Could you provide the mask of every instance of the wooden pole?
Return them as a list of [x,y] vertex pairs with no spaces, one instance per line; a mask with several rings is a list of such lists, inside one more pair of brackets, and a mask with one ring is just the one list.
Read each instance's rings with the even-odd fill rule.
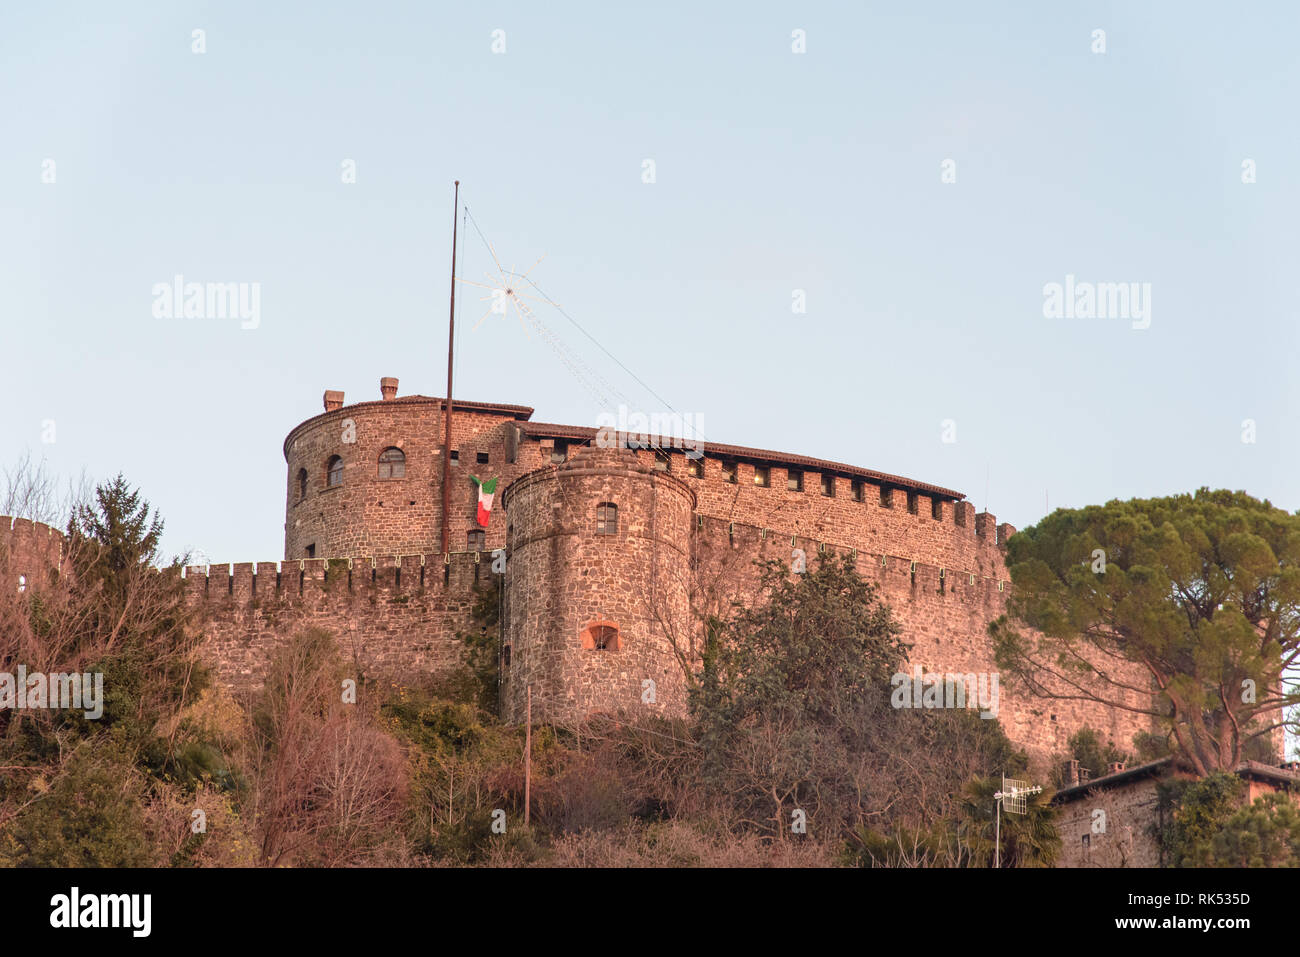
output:
[[525,812],[524,819],[525,827],[529,826],[530,818],[530,794],[531,772],[531,684],[527,688],[526,723],[525,769]]
[[450,446],[452,434],[452,415],[453,407],[452,392],[455,297],[455,282],[457,231],[458,193],[459,181],[455,181],[453,217],[453,237],[448,352],[447,385],[445,408],[445,427],[443,451],[442,488],[442,532],[441,536],[442,552],[448,554],[450,541],[449,517],[450,503]]

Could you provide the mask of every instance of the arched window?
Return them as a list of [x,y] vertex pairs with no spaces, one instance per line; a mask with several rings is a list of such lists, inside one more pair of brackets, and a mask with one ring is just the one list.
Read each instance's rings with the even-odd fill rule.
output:
[[598,505],[596,511],[596,535],[616,535],[618,530],[617,507],[614,503],[605,502]]
[[378,461],[378,478],[403,478],[405,474],[405,455],[401,449],[394,447],[388,447],[380,455]]
[[298,499],[300,501],[304,500],[307,496],[308,471],[302,467],[298,472],[297,477]]
[[613,621],[595,621],[586,626],[580,635],[582,646],[585,650],[606,651],[620,651],[620,635],[619,626]]
[[335,455],[328,460],[327,467],[327,486],[332,487],[341,485],[343,481],[343,461],[340,456]]

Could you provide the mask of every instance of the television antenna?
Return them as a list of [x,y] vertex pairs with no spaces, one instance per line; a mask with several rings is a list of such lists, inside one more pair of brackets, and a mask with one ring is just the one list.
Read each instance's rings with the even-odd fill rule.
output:
[[1003,774],[1001,789],[994,794],[996,806],[995,841],[995,867],[1000,868],[1000,816],[1004,805],[1007,812],[1022,815],[1027,814],[1028,796],[1038,794],[1043,790],[1041,786],[1032,786],[1026,781],[1006,778]]

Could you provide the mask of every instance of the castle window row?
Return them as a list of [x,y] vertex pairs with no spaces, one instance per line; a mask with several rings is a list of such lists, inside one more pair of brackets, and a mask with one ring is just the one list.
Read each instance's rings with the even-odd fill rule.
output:
[[[387,447],[379,454],[377,462],[377,478],[382,479],[401,479],[406,477],[406,456],[404,451],[397,447]],[[325,464],[325,487],[330,488],[343,485],[344,476],[344,461],[340,455],[331,455]],[[302,502],[307,498],[309,489],[309,474],[307,468],[300,468],[295,477],[296,502]],[[490,452],[476,452],[476,463],[480,465],[490,464]],[[451,449],[450,454],[451,465],[459,464],[459,450]]]

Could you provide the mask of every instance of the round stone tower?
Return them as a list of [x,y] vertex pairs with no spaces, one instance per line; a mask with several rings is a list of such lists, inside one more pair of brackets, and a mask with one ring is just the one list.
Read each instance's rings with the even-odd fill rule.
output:
[[582,448],[562,464],[524,474],[506,488],[503,501],[508,519],[503,661],[503,717],[508,721],[523,721],[530,686],[534,720],[574,721],[596,712],[634,712],[646,709],[666,714],[685,713],[686,685],[681,664],[694,661],[694,637],[689,607],[691,523],[696,497],[686,482],[621,449]]
[[[343,392],[327,391],[324,395],[324,412],[298,425],[288,434],[283,448],[287,469],[285,559],[410,555],[441,552],[442,457],[445,400],[422,396],[397,397],[398,379],[387,376],[381,380],[381,399],[345,405]],[[477,492],[469,477],[503,477],[520,472],[508,427],[531,416],[529,407],[456,401],[453,413],[448,524],[450,551],[495,549],[505,542],[498,522],[483,530],[476,520]]]

